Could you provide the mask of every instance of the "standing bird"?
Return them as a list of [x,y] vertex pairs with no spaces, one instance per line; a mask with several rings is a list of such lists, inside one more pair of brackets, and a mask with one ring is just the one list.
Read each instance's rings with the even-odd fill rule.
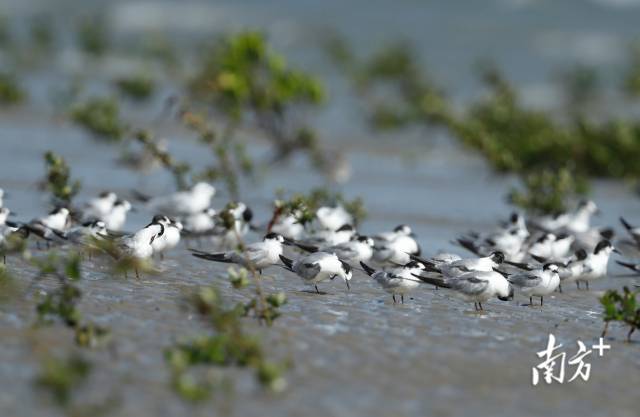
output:
[[353,224],[353,217],[341,204],[334,207],[322,206],[316,212],[316,218],[322,228],[335,231],[346,224]]
[[117,232],[122,230],[126,222],[128,212],[132,210],[131,204],[126,200],[117,200],[113,205],[110,211],[100,218],[105,224],[108,230]]
[[584,265],[582,273],[577,279],[578,290],[580,282],[584,282],[586,285],[586,289],[589,290],[589,282],[606,276],[608,263],[611,252],[620,253],[617,249],[614,248],[610,241],[606,240],[602,240],[596,247],[593,252],[587,255],[586,259],[584,259]]
[[[124,236],[118,241],[118,246],[121,251],[118,255],[136,259],[137,260],[145,260],[151,257],[154,251],[152,246],[155,240],[163,236],[165,232],[165,228],[163,224],[155,219],[152,222],[132,235]],[[137,279],[139,277],[139,273],[137,267],[135,269]]]
[[65,232],[70,221],[69,210],[66,208],[62,207],[53,210],[47,215],[33,220],[28,223],[22,225],[21,227],[25,229],[31,234],[33,234],[45,240],[48,246],[50,241],[56,237],[55,232]]
[[[335,254],[341,260],[351,263],[368,262],[371,258],[373,254],[373,248],[374,242],[372,238],[360,235],[354,235],[351,240],[336,245],[323,248],[322,251]],[[312,246],[293,242],[295,243],[292,244],[308,252],[317,252],[321,250],[319,247]]]
[[540,297],[540,305],[543,306],[543,297],[552,293],[557,289],[560,284],[560,278],[558,272],[558,265],[551,263],[547,263],[540,269],[536,269],[525,272],[513,274],[514,275],[505,274],[509,282],[520,289],[524,295],[529,295],[530,301],[530,305],[533,306],[533,296]]
[[161,259],[164,259],[164,253],[176,247],[180,241],[181,237],[181,232],[183,227],[181,223],[161,214],[154,217],[153,221],[162,224],[164,227],[164,231],[163,235],[155,239],[152,245],[154,253],[158,253]]
[[419,286],[422,281],[413,274],[420,274],[420,272],[425,270],[425,265],[418,261],[411,261],[404,266],[395,268],[389,271],[377,271],[363,262],[359,262],[365,272],[375,280],[384,290],[392,295],[393,303],[397,303],[396,296],[398,293],[401,299],[401,303],[404,304],[404,295]]
[[317,286],[318,283],[327,280],[332,280],[337,277],[342,278],[346,284],[348,290],[350,288],[349,281],[351,280],[353,272],[351,266],[346,262],[342,261],[334,254],[323,252],[316,252],[303,257],[294,261],[282,255],[279,257],[287,269],[297,274],[305,284],[314,285],[316,292],[320,293]]
[[513,287],[502,274],[495,271],[474,271],[462,274],[456,277],[443,279],[424,277],[415,273],[415,276],[425,282],[439,287],[451,289],[468,301],[473,301],[476,310],[483,310],[482,303],[487,301],[495,296],[502,301],[508,301],[513,299],[514,295]]
[[66,231],[60,231],[54,230],[54,233],[65,241],[75,244],[82,245],[90,245],[93,240],[101,240],[108,237],[108,232],[105,223],[99,220],[86,222],[81,225],[72,227]]
[[135,196],[139,199],[144,202],[148,210],[170,216],[180,216],[192,214],[200,212],[210,207],[211,200],[214,196],[216,191],[212,185],[204,182],[199,182],[190,189],[185,191],[181,191],[171,194],[152,198],[139,192],[134,192]]
[[253,243],[246,246],[242,252],[235,251],[214,253],[209,253],[192,250],[192,255],[199,258],[215,262],[232,263],[240,265],[246,268],[255,268],[261,275],[264,268],[280,263],[280,257],[283,253],[283,245],[285,242],[285,237],[273,232],[265,235],[262,241]]
[[98,195],[98,197],[91,199],[85,204],[82,210],[82,217],[85,221],[98,220],[103,220],[106,215],[110,213],[114,205],[118,199],[117,195],[114,192],[106,191]]
[[418,257],[421,253],[421,249],[410,227],[405,225],[400,225],[391,233],[380,234],[373,238],[375,242],[373,259],[380,263],[388,263],[396,265],[404,265],[411,261],[410,256],[414,255]]
[[427,271],[436,272],[440,273],[446,278],[456,277],[471,272],[492,272],[504,262],[504,253],[497,251],[486,257],[461,259],[448,263],[443,263],[437,266],[432,262],[420,258],[416,256],[412,257],[414,260],[418,260],[424,263],[427,267]]

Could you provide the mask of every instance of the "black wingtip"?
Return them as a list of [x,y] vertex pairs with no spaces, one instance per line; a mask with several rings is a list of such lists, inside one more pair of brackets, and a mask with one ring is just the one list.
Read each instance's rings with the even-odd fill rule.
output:
[[472,241],[460,238],[458,240],[457,238],[457,243],[462,247],[466,249],[472,253],[478,256],[481,256],[478,250],[478,249]]
[[290,259],[282,255],[279,255],[280,260],[281,260],[286,267],[291,270],[293,264],[293,260]]
[[375,273],[375,269],[371,267],[364,263],[365,262],[360,261],[360,264],[366,273],[370,276],[371,276]]
[[318,252],[319,248],[317,246],[309,245],[302,243],[297,242],[293,242],[294,245],[300,249],[307,252],[312,253]]
[[441,279],[426,277],[422,276],[418,274],[414,274],[412,273],[411,275],[419,279],[423,282],[426,283],[431,284],[437,287],[448,288],[451,286]]
[[214,253],[196,252],[192,252],[193,256],[198,258],[216,262],[231,263],[231,262],[232,261],[227,258],[225,253]]
[[538,262],[543,263],[543,264],[547,262],[547,258],[546,258],[539,256],[531,254],[531,257]]
[[631,231],[633,228],[621,215],[619,219],[621,223],[628,231]]
[[638,267],[636,264],[615,260],[615,262],[622,266],[632,270],[636,272],[639,272]]

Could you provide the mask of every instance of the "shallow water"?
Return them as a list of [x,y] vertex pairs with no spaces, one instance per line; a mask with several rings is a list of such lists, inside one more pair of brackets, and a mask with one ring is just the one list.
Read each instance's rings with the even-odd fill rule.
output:
[[[601,358],[591,355],[592,373],[590,381],[532,387],[530,369],[541,361],[534,354],[546,347],[548,333],[553,333],[571,357],[577,350],[577,339],[591,347],[603,327],[598,297],[606,288],[619,288],[635,281],[627,278],[606,278],[594,284],[591,292],[569,290],[546,299],[544,307],[524,307],[525,297],[519,296],[512,302],[488,301],[485,313],[476,313],[469,304],[426,285],[416,290],[404,305],[392,305],[391,298],[361,273],[356,273],[350,293],[338,281],[320,285],[325,295],[310,294],[298,278],[277,268],[268,269],[264,284],[267,291],[286,291],[289,301],[273,328],[266,329],[247,323],[265,338],[269,350],[277,358],[292,359],[294,366],[286,375],[290,387],[280,396],[261,392],[248,371],[233,372],[236,387],[234,395],[220,394],[213,403],[195,407],[182,402],[171,390],[162,350],[177,340],[200,333],[205,327],[181,307],[184,296],[200,285],[216,283],[225,297],[236,302],[244,296],[219,277],[226,268],[192,258],[183,246],[158,264],[163,273],[128,280],[112,275],[100,258],[85,262],[81,311],[86,318],[112,328],[113,346],[86,353],[95,366],[88,383],[80,389],[81,402],[98,403],[114,398],[116,404],[109,415],[120,416],[236,415],[329,416],[443,416],[586,415],[638,416],[637,389],[640,384],[639,343],[622,343],[627,333],[621,326],[611,325],[611,350]],[[426,35],[424,48],[434,52],[429,57],[446,82],[461,85],[462,95],[472,95],[467,70],[470,60],[483,53],[482,46],[491,43],[500,61],[509,65],[520,86],[538,86],[540,73],[559,61],[570,62],[570,57],[551,52],[525,53],[520,45],[538,45],[546,39],[572,39],[589,28],[608,54],[607,35],[619,41],[631,38],[632,12],[589,2],[572,21],[566,19],[576,8],[529,6],[532,2],[495,2],[488,10],[511,17],[503,20],[484,16],[484,8],[467,4],[464,9],[476,19],[470,35],[460,29],[469,22],[459,17],[459,4],[422,9],[410,1],[385,31],[374,30],[385,17],[383,5],[351,6],[358,16],[341,13],[342,3],[332,2],[325,9],[316,3],[281,1],[268,8],[252,1],[239,6],[217,3],[218,21],[264,26],[302,62],[313,66],[315,58],[301,50],[300,32],[308,39],[329,20],[318,18],[318,8],[334,18],[332,23],[362,45],[406,31],[417,40],[423,34],[456,34],[452,53],[437,49],[437,40]],[[450,244],[451,238],[470,229],[486,230],[511,210],[503,200],[514,179],[496,176],[478,159],[440,137],[422,142],[423,132],[399,135],[391,140],[370,137],[350,108],[347,95],[339,93],[315,122],[327,128],[326,136],[352,163],[352,181],[338,187],[347,195],[363,197],[370,214],[361,229],[366,233],[389,229],[400,223],[411,223],[427,255],[441,249],[462,252]],[[89,140],[82,132],[40,110],[26,109],[0,115],[0,142],[9,151],[0,153],[0,186],[11,194],[5,203],[27,221],[48,209],[36,186],[42,174],[42,152],[52,148],[64,156],[84,185],[79,201],[108,187],[124,195],[135,187],[153,194],[172,189],[169,176],[156,172],[145,178],[115,166],[116,149]],[[45,280],[29,287],[35,271],[12,257],[8,264],[16,279],[16,295],[0,305],[0,411],[2,416],[51,416],[62,413],[32,383],[45,354],[69,352],[74,342],[71,332],[59,326],[33,329],[37,291],[53,288],[55,281]],[[274,190],[304,191],[325,181],[297,159],[287,166],[273,168],[257,183],[243,182],[243,199],[255,209],[258,220],[267,221]],[[620,214],[639,224],[638,201],[622,183],[598,182],[592,194],[604,213],[598,224],[615,225]],[[176,156],[197,165],[207,161],[181,130],[169,125],[166,130]],[[127,6],[122,3],[113,9],[118,22],[127,29]],[[132,214],[127,229],[144,225],[151,213]],[[264,145],[255,142],[251,153],[265,155]],[[222,207],[227,199],[223,194],[215,199],[215,207]],[[332,79],[331,90],[339,90],[341,82]],[[460,51],[469,43],[476,55]],[[486,41],[499,38],[501,45]]]

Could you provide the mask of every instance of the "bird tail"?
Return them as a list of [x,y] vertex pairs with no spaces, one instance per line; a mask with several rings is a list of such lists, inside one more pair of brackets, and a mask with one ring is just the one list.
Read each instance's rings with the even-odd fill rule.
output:
[[319,248],[316,246],[295,241],[292,241],[293,245],[302,250],[306,252],[313,253],[318,252]]
[[366,273],[370,276],[371,276],[375,273],[375,269],[373,268],[361,261],[360,264],[363,268]]
[[451,286],[443,280],[441,279],[426,277],[416,274],[411,274],[414,276],[419,279],[423,282],[434,285],[437,287],[447,288],[451,288]]
[[615,262],[622,266],[631,270],[635,272],[640,272],[637,264],[629,263],[617,260]]
[[290,259],[282,255],[279,255],[279,257],[288,270],[292,270],[293,260]]
[[228,263],[232,263],[232,261],[228,258],[227,257],[225,253],[212,253],[196,252],[192,252],[192,255],[198,258],[216,262]]

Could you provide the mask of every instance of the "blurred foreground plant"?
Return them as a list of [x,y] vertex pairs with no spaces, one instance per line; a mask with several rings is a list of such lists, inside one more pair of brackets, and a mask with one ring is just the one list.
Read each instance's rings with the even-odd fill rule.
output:
[[51,357],[46,359],[42,364],[40,373],[36,380],[36,384],[40,387],[50,392],[58,404],[62,406],[67,406],[71,402],[73,391],[84,383],[88,377],[91,371],[91,364],[81,356],[77,355],[72,355],[67,358],[59,358]]
[[637,299],[639,294],[638,291],[632,291],[625,286],[621,295],[617,290],[609,290],[599,299],[604,308],[603,319],[605,322],[605,327],[602,333],[602,337],[605,337],[610,321],[619,321],[629,326],[629,331],[627,335],[627,341],[631,341],[631,336],[636,329],[640,327],[640,304]]
[[22,103],[26,98],[26,93],[20,86],[15,76],[4,72],[0,72],[0,106],[8,106]]
[[257,32],[245,32],[223,38],[206,53],[199,69],[189,83],[189,91],[194,99],[209,106],[218,116],[222,117],[226,126],[221,135],[223,143],[228,138],[238,142],[234,131],[240,127],[255,129],[275,148],[274,161],[280,161],[299,151],[306,152],[317,167],[323,168],[327,162],[318,145],[315,132],[304,121],[304,113],[318,106],[324,99],[324,88],[318,80],[305,72],[291,68],[283,57],[271,48],[262,34]]
[[[496,67],[489,65],[480,66],[479,75],[488,92],[459,111],[420,66],[413,50],[407,45],[396,45],[383,49],[368,60],[358,61],[344,43],[334,42],[330,50],[332,55],[351,77],[357,91],[367,103],[372,124],[377,128],[386,129],[420,125],[445,128],[463,144],[480,152],[497,171],[518,173],[530,194],[516,193],[514,203],[540,211],[556,211],[565,205],[559,201],[561,196],[553,190],[562,190],[569,199],[574,199],[585,190],[586,179],[591,177],[640,178],[640,165],[635,162],[640,152],[640,122],[636,120],[623,120],[613,116],[603,119],[600,114],[592,120],[586,114],[587,105],[582,111],[573,108],[592,99],[598,75],[589,69],[579,68],[564,78],[572,110],[565,115],[524,107],[516,91]],[[554,170],[559,173],[559,178],[551,180]],[[543,197],[535,194],[544,188]]]
[[[180,342],[166,350],[165,357],[172,373],[172,384],[177,393],[184,399],[192,401],[200,401],[209,397],[212,388],[216,385],[216,374],[208,373],[198,379],[196,375],[199,368],[203,366],[250,368],[254,370],[257,379],[263,387],[279,392],[285,388],[286,383],[282,374],[287,365],[278,365],[268,360],[258,337],[247,333],[242,320],[250,311],[256,308],[255,300],[247,304],[238,303],[230,307],[225,306],[218,290],[213,287],[202,287],[194,294],[191,303],[203,322],[211,326],[213,334],[199,336],[186,341]],[[287,300],[281,295],[269,297],[269,304],[275,308],[281,306]]]
[[77,306],[81,299],[83,293],[73,282],[81,279],[81,253],[71,253],[64,257],[55,252],[50,252],[46,257],[39,259],[33,257],[32,262],[38,269],[39,273],[37,279],[41,279],[47,276],[54,276],[58,282],[58,287],[43,296],[36,308],[39,325],[51,325],[53,319],[58,319],[68,327],[74,330],[76,344],[83,347],[96,347],[106,342],[110,337],[110,330],[90,322],[83,322],[81,314]]
[[67,206],[70,204],[74,196],[79,192],[81,185],[79,180],[72,181],[70,169],[63,157],[56,154],[52,151],[47,151],[44,155],[46,167],[46,175],[43,184],[44,189],[50,192],[52,196],[51,200],[54,205],[61,204]]
[[136,101],[143,101],[149,98],[155,92],[155,82],[151,76],[144,73],[136,74],[126,77],[117,78],[114,83],[120,92],[126,96]]
[[110,141],[119,141],[122,137],[126,129],[120,118],[120,113],[118,104],[115,99],[107,98],[90,98],[86,102],[75,105],[71,111],[71,118],[75,123],[94,135],[98,138]]

